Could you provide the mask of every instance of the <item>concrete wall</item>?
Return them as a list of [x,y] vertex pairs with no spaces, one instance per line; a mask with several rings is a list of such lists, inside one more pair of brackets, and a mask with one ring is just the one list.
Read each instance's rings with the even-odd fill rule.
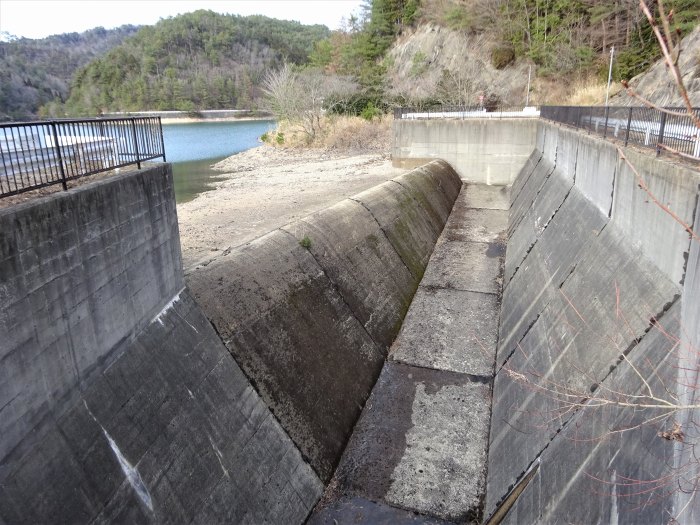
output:
[[164,165],[109,178],[0,212],[0,292],[3,301],[0,316],[0,437],[0,523],[190,523],[302,523],[320,496],[322,484],[232,358],[183,285],[171,169]]
[[502,120],[476,119],[449,120],[445,119],[424,120],[394,120],[393,133],[392,161],[394,166],[405,167],[416,167],[434,159],[442,159],[450,163],[464,181],[483,183],[493,185],[509,185],[513,182],[534,148],[538,119],[508,119]]
[[323,481],[329,480],[355,423],[378,376],[389,347],[397,333],[432,252],[462,185],[460,179],[446,162],[436,161],[271,233],[229,252],[188,276],[188,285],[227,347]]
[[[661,523],[678,514],[691,496],[683,493],[697,477],[697,463],[687,452],[699,437],[693,424],[684,425],[685,443],[667,439],[675,422],[686,422],[693,411],[666,411],[652,408],[633,410],[619,404],[637,400],[656,405],[648,396],[655,395],[670,402],[693,399],[697,388],[698,311],[698,243],[678,221],[697,226],[700,173],[674,163],[626,150],[625,154],[641,176],[641,181],[611,143],[541,121],[537,129],[535,149],[513,185],[491,428],[485,516],[495,515],[513,505],[503,519],[508,523],[553,523],[570,522]],[[693,500],[679,518],[680,522],[697,522],[699,502]],[[677,221],[663,207],[676,213]]]
[[109,364],[110,351],[139,332],[183,286],[178,230],[171,177],[167,176],[165,165],[135,173],[118,176],[0,211],[0,302],[3,306],[0,322],[0,459],[5,466],[13,462],[9,456],[17,446],[20,457],[23,437],[30,432],[41,435],[57,407],[70,400],[81,387]]

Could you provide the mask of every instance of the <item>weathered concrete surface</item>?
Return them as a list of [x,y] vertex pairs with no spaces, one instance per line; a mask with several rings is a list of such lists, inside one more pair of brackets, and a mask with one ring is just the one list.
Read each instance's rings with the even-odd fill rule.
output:
[[424,287],[440,287],[492,294],[500,293],[502,271],[499,260],[504,255],[505,247],[500,241],[485,243],[453,241],[438,244],[430,260],[436,262],[429,266],[421,283]]
[[365,497],[451,520],[460,521],[477,518],[473,513],[479,508],[485,475],[485,447],[474,447],[475,443],[485,443],[488,430],[489,386],[485,382],[473,381],[466,375],[427,369],[389,362],[385,366],[351,439],[336,473],[337,486],[340,491]]
[[[508,187],[504,186],[489,186],[481,184],[468,184],[463,188],[464,198],[464,207],[475,209],[509,210],[510,206],[510,195]],[[457,219],[454,227],[461,227],[461,222]]]
[[[622,362],[594,393],[594,399],[577,412],[560,436],[552,440],[542,455],[539,470],[502,523],[566,523],[573,517],[579,523],[666,523],[682,507],[673,507],[671,499],[665,496],[677,490],[677,484],[684,475],[681,470],[669,470],[668,466],[673,464],[673,442],[659,437],[659,432],[672,430],[675,417],[661,410],[636,410],[629,408],[595,405],[608,400],[624,399],[630,401],[636,396],[647,396],[650,391],[672,402],[667,386],[675,382],[676,339],[680,336],[680,304],[676,303],[659,321],[629,355],[630,363]],[[646,379],[647,385],[643,384],[638,373]]]
[[136,172],[117,176],[0,211],[0,370],[0,463],[7,467],[24,454],[24,439],[30,432],[39,439],[49,427],[52,416],[65,403],[76,399],[77,390],[107,365],[113,348],[139,331],[183,286],[177,220],[169,165],[159,165]]
[[498,331],[499,301],[495,294],[474,293],[469,291],[421,287],[415,297],[405,320],[405,325],[392,349],[392,359],[422,367],[461,372],[476,375],[491,376],[493,370]]
[[592,137],[582,134],[578,134],[572,139],[578,142],[575,178],[576,178],[576,187],[606,216],[611,216],[614,184],[619,162],[617,151],[613,148],[601,148],[599,141]]
[[327,482],[381,369],[386,352],[397,332],[462,183],[446,162],[433,162],[227,253],[188,276],[188,284],[229,349],[321,478]]
[[[520,264],[507,262],[508,270],[516,268],[504,290],[490,442],[485,516],[492,515],[532,465],[539,468],[506,517],[505,523],[561,523],[573,519],[580,522],[653,523],[676,517],[690,497],[677,488],[696,478],[687,452],[697,439],[687,411],[671,412],[660,420],[652,408],[597,408],[592,396],[606,396],[635,402],[634,394],[649,394],[648,388],[671,401],[691,404],[697,390],[697,352],[683,352],[684,342],[698,335],[694,295],[686,286],[697,287],[696,275],[699,255],[687,231],[653,200],[675,211],[684,223],[697,218],[699,174],[667,162],[626,151],[655,198],[642,189],[627,165],[618,160],[614,145],[542,122],[535,142],[544,155],[537,166],[551,162],[553,175],[545,175],[541,167],[524,174],[519,194],[513,197],[509,229],[516,254],[525,254]],[[559,172],[575,181],[573,188],[543,231],[531,244],[534,212],[530,208]],[[676,421],[683,426],[686,444],[662,438],[658,432],[671,432]],[[700,503],[693,500],[679,518],[680,522],[695,523]],[[622,356],[627,354],[637,367],[633,370]],[[637,428],[637,424],[645,420],[655,424]],[[692,335],[679,337],[687,325]],[[642,388],[639,373],[647,381]]]
[[451,215],[445,226],[441,237],[442,241],[449,242],[455,241],[464,242],[491,243],[504,241],[504,232],[507,226],[508,214],[508,188],[475,184],[466,184],[454,203]]
[[0,515],[2,523],[190,523],[302,523],[322,492],[321,482],[255,392],[189,294],[185,290],[130,342],[124,342],[113,362],[63,412],[54,412],[47,433],[40,439],[33,439],[30,451],[10,467],[4,463],[0,485]]
[[351,198],[366,207],[378,223],[386,236],[414,277],[419,282],[422,276],[440,232],[436,223],[432,220],[430,215],[417,208],[414,199],[405,187],[395,182],[390,181]]
[[528,182],[530,177],[534,172],[542,157],[542,153],[540,149],[535,148],[513,182],[511,186],[511,190],[510,194],[513,199],[518,195],[519,195],[523,188]]
[[409,511],[374,502],[360,497],[346,497],[333,502],[330,506],[323,508],[309,519],[307,525],[336,525],[355,524],[378,525],[408,525],[412,524],[431,525],[449,525],[450,522],[418,514],[414,511]]
[[580,254],[585,247],[596,238],[607,223],[607,218],[596,208],[574,187],[558,211],[539,238],[504,289],[503,300],[509,307],[502,310],[499,328],[499,364],[503,363],[515,350],[518,343],[535,321],[545,307],[557,293],[564,280],[571,274],[580,258]]
[[[572,414],[558,394],[548,395],[534,387],[523,389],[514,374],[523,374],[533,386],[543,381],[549,388],[585,398],[593,384],[600,382],[617,362],[620,355],[634,345],[650,326],[649,318],[658,318],[680,292],[652,265],[644,262],[641,252],[636,252],[624,244],[624,238],[610,224],[581,254],[579,263],[517,346],[497,377],[494,388],[498,395],[494,399],[489,464],[489,494],[504,494],[508,488],[546,446],[548,442]],[[489,497],[488,512],[496,505]]]
[[370,337],[311,254],[289,232],[275,231],[216,260],[204,269],[190,274],[188,283],[199,303],[238,363],[253,382],[263,398],[322,479],[328,479],[384,361],[384,351]]
[[2,418],[0,472],[0,523],[265,523],[302,523],[322,492],[322,483],[255,391],[188,292],[184,291],[170,166],[134,171],[1,211],[2,285],[3,302],[0,320]]
[[523,218],[527,213],[535,199],[554,170],[554,164],[546,158],[542,157],[535,167],[526,184],[520,192],[512,198],[509,214],[509,225],[508,232],[509,236],[515,231]]
[[[697,350],[700,346],[700,240],[694,236],[691,241],[682,294],[680,348],[678,352],[679,365],[677,369],[676,384],[676,393],[680,402],[690,406],[697,406],[700,399],[700,354]],[[683,469],[683,475],[679,482],[680,490],[674,493],[674,506],[678,509],[686,508],[685,516],[688,523],[700,522],[700,502],[697,501],[696,492],[692,490],[695,480],[700,479],[700,466],[695,459],[694,449],[681,444],[676,447],[676,454],[674,458],[674,469]],[[683,428],[692,428],[700,418],[700,409],[686,411],[677,417]],[[696,213],[693,229],[696,235],[700,230],[700,213]]]
[[537,119],[482,120],[478,119],[456,120],[404,120],[394,120],[393,127],[394,140],[392,150],[392,162],[394,166],[410,167],[428,160],[438,158],[443,159],[450,163],[464,181],[494,185],[507,185],[513,182],[516,176],[531,154],[536,139]]
[[625,234],[630,242],[641,247],[647,257],[666,275],[676,284],[680,284],[685,270],[690,243],[688,232],[668,213],[652,201],[652,194],[664,206],[673,211],[679,220],[689,225],[693,223],[698,202],[698,186],[700,182],[697,171],[667,163],[662,163],[650,156],[630,151],[626,153],[630,161],[640,174],[651,195],[640,186],[640,181],[627,164],[621,161],[616,176],[615,192],[612,210],[612,219]]
[[[503,262],[503,239],[507,210],[508,194],[500,189],[468,184],[462,189],[390,354],[390,360],[385,366],[351,438],[322,503],[314,512],[311,523],[347,522],[355,515],[360,522],[387,519],[404,519],[392,506],[420,513],[420,522],[429,522],[428,517],[460,522],[480,520],[483,504],[490,397],[496,344],[500,276]],[[378,503],[367,511],[355,512],[357,498]],[[491,219],[482,226],[477,226],[479,218]]]
[[547,182],[535,198],[530,207],[519,222],[517,227],[508,238],[508,248],[505,263],[504,284],[507,284],[528,253],[554,216],[558,212],[573,186],[573,178],[562,176],[558,170],[554,170]]
[[292,233],[300,242],[307,238],[309,251],[329,278],[336,286],[342,298],[375,342],[383,347],[386,352],[397,334],[403,318],[409,306],[418,283],[389,242],[374,217],[358,201],[346,200],[332,207],[287,226],[283,229]]

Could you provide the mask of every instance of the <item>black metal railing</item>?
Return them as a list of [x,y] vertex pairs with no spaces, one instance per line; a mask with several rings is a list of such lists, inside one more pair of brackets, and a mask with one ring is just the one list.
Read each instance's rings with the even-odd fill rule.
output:
[[67,181],[89,175],[135,164],[140,168],[143,161],[161,158],[165,161],[164,144],[160,117],[134,117],[130,118],[110,118],[44,121],[0,124],[0,198],[55,184],[61,184],[67,190]]
[[478,118],[501,119],[513,118],[534,117],[539,115],[539,108],[535,107],[511,106],[477,106],[442,105],[440,106],[425,108],[405,107],[399,107],[394,109],[394,118],[398,120],[403,119],[413,120],[416,119],[429,119],[448,118],[459,119]]
[[[664,149],[684,156],[700,160],[700,130],[695,124],[685,108],[665,108],[663,110],[645,107],[542,106],[541,111],[542,118],[562,123],[600,135],[605,138],[617,139],[625,145],[632,144],[655,149],[659,153]],[[700,117],[700,108],[694,108],[695,115]]]

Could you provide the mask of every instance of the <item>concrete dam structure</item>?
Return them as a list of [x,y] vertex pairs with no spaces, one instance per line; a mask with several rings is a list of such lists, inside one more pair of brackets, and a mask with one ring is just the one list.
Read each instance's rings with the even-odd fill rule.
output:
[[682,164],[625,149],[626,163],[612,143],[536,119],[395,121],[393,161],[414,170],[222,254],[184,280],[171,174],[168,164],[126,173],[0,211],[0,523],[655,523],[700,521],[700,506],[694,493],[700,472],[694,455],[698,353],[700,346],[700,173]]

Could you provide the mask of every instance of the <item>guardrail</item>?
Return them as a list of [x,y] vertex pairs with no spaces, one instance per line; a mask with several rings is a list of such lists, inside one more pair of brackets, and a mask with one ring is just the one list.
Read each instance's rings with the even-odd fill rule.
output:
[[69,180],[134,164],[140,169],[141,162],[162,157],[165,162],[165,154],[161,121],[159,117],[135,117],[131,118],[108,118],[43,121],[0,124],[0,198],[60,183],[65,191]]
[[[656,149],[657,154],[664,150],[680,154],[684,157],[700,160],[700,131],[684,108],[664,108],[664,111],[647,107],[603,107],[581,106],[544,106],[540,109],[542,118],[562,123],[598,134],[605,138],[616,138],[626,145],[631,144]],[[700,108],[694,108],[695,115],[700,116]]]
[[490,108],[482,106],[455,106],[445,105],[424,109],[406,107],[394,108],[394,118],[398,120],[410,120],[444,118],[462,119],[475,118],[497,119],[518,118],[535,118],[540,115],[538,107],[498,107]]

